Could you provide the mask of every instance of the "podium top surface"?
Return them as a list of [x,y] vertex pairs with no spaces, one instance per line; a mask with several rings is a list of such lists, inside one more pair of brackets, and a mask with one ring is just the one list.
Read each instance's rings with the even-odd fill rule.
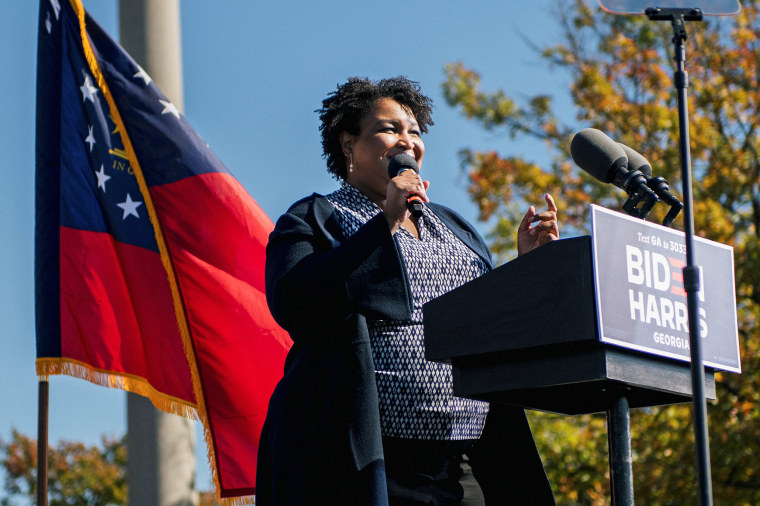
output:
[[576,342],[598,341],[591,259],[591,241],[589,235],[549,243],[498,268],[426,304],[423,309],[426,340],[426,358],[436,361],[448,361],[453,358]]

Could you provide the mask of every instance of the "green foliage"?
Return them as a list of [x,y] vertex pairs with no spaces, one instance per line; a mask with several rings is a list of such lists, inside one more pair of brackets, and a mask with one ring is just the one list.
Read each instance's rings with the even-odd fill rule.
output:
[[[534,96],[521,103],[501,91],[487,92],[480,89],[480,75],[460,62],[446,65],[443,89],[447,102],[490,131],[542,140],[553,155],[551,166],[543,168],[518,156],[464,149],[461,154],[462,168],[469,173],[469,191],[480,212],[480,218],[494,225],[490,236],[494,252],[503,260],[514,254],[514,232],[527,204],[541,202],[543,193],[552,193],[559,206],[563,233],[587,232],[589,202],[620,210],[625,195],[610,185],[602,185],[572,164],[568,143],[574,132],[592,126],[647,155],[657,175],[667,178],[676,194],[681,187],[671,23],[649,21],[643,16],[611,16],[585,0],[564,0],[557,9],[563,42],[540,50],[550,69],[571,76],[570,94],[575,107],[575,118],[556,118],[551,96]],[[757,1],[744,1],[740,17],[708,18],[703,23],[687,23],[686,66],[689,76],[688,100],[696,234],[734,247],[738,321],[743,374],[717,373],[717,400],[708,406],[714,500],[718,504],[760,504],[760,379],[756,372],[760,367],[760,59],[760,22]],[[696,504],[696,470],[690,405],[632,410],[632,446],[636,503],[651,505]],[[554,489],[560,504],[609,504],[609,486],[605,425],[604,416],[561,417],[534,412],[530,418]],[[657,205],[649,220],[660,222],[668,208]],[[682,215],[674,225],[683,228]]]
[[[80,442],[61,441],[57,446],[48,448],[48,505],[53,506],[101,506],[126,504],[126,448],[123,440],[103,437],[101,447],[87,446]],[[0,464],[6,473],[4,486],[7,496],[0,499],[0,504],[11,506],[14,498],[36,499],[37,473],[37,445],[36,441],[14,430],[11,441],[0,441]]]

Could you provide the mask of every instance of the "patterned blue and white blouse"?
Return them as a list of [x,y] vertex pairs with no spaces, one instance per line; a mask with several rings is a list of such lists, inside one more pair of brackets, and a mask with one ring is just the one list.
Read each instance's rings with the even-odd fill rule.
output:
[[[418,220],[419,240],[402,227],[393,235],[402,256],[410,284],[413,306],[412,321],[369,320],[368,325],[376,373],[382,434],[386,436],[421,439],[455,440],[476,439],[480,437],[488,409],[488,403],[453,396],[451,365],[425,361],[422,316],[423,304],[487,272],[488,266],[454,235],[434,213],[425,206],[422,218]],[[381,210],[375,203],[345,182],[340,189],[326,196],[337,210],[340,225],[347,236],[351,235]]]

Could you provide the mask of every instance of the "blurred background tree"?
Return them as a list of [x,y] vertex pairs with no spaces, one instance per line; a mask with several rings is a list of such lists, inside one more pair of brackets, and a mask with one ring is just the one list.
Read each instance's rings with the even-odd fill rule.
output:
[[[469,179],[469,194],[480,210],[480,219],[492,226],[488,237],[494,252],[502,261],[514,256],[516,227],[528,203],[542,205],[544,193],[550,192],[559,204],[563,236],[587,233],[590,202],[620,211],[625,196],[620,189],[597,182],[573,164],[568,147],[573,134],[584,127],[595,127],[647,156],[655,174],[667,178],[675,194],[681,194],[676,95],[673,83],[673,29],[668,22],[651,22],[643,16],[615,16],[604,13],[593,1],[559,0],[556,11],[562,30],[560,44],[536,49],[551,70],[570,77],[569,92],[576,117],[560,119],[555,113],[552,97],[540,94],[519,101],[500,91],[481,91],[479,74],[459,61],[445,66],[444,96],[449,104],[490,131],[543,141],[553,157],[548,168],[519,156],[465,149],[460,152],[462,166]],[[689,74],[689,111],[696,234],[734,247],[736,287],[742,374],[716,373],[718,399],[708,405],[713,493],[716,504],[760,504],[760,376],[760,230],[760,28],[757,1],[745,1],[740,16],[687,23],[686,68]],[[687,405],[632,410],[631,417],[635,501],[649,505],[692,504],[698,502],[691,406]],[[570,417],[531,412],[531,422],[559,504],[608,504],[610,495],[605,416],[599,414]],[[660,223],[669,208],[657,205],[648,220]],[[672,226],[683,230],[682,215]]]
[[[114,506],[127,504],[126,465],[126,437],[117,438],[102,436],[100,446],[87,446],[80,442],[62,441],[49,449],[48,496],[50,506]],[[12,506],[16,504],[32,504],[36,499],[37,475],[37,441],[17,431],[13,429],[11,441],[0,440],[0,467],[4,476],[4,493],[0,495],[0,506]],[[198,506],[219,506],[216,491],[199,491]]]
[[[48,449],[48,497],[50,506],[101,506],[126,504],[126,449],[123,439],[110,438],[104,436],[101,441],[102,447],[88,446],[80,442],[62,441]],[[5,474],[4,497],[0,498],[0,504],[7,506],[15,504],[28,504],[36,499],[37,473],[37,442],[13,429],[11,441],[0,441],[0,463]],[[20,503],[16,499],[25,501]]]

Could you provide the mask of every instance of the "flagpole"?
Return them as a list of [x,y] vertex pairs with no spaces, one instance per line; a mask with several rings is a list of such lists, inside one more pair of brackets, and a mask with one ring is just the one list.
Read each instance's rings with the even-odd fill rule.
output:
[[47,506],[48,502],[48,424],[49,398],[49,384],[47,375],[43,376],[39,376],[38,399],[38,408],[37,467],[37,506]]

